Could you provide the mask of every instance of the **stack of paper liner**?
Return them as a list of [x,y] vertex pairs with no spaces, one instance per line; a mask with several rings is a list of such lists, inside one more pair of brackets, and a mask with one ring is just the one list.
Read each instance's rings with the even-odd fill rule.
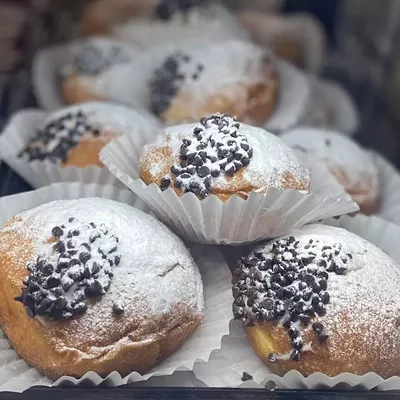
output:
[[[4,334],[0,334],[0,391],[24,391],[30,387],[39,385],[54,386],[67,383],[89,385],[98,385],[102,383],[108,386],[114,386],[146,380],[154,376],[167,376],[172,374],[177,370],[193,370],[194,363],[199,360],[207,361],[212,351],[221,348],[221,340],[223,336],[228,334],[231,315],[231,274],[227,264],[216,246],[208,247],[206,252],[203,245],[191,245],[191,252],[198,266],[203,279],[205,304],[203,324],[184,342],[181,348],[145,375],[141,375],[133,371],[127,377],[122,377],[115,371],[104,379],[94,372],[89,372],[79,379],[68,377],[63,377],[54,382],[29,365],[13,350]],[[130,191],[109,185],[88,184],[78,183],[58,183],[31,192],[0,198],[0,228],[7,219],[23,211],[54,200],[90,197],[102,197],[122,202],[148,213],[147,207]]]

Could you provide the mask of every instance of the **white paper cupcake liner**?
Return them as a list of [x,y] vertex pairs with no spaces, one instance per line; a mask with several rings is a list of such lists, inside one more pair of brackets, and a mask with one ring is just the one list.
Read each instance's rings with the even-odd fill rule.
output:
[[308,77],[311,89],[309,100],[306,111],[299,124],[303,126],[318,126],[326,128],[333,129],[348,135],[354,135],[358,128],[360,123],[358,111],[353,101],[345,90],[338,84],[331,81],[327,81],[312,77]]
[[[195,376],[209,386],[216,387],[255,387],[262,388],[266,387],[285,389],[306,389],[310,390],[327,389],[391,390],[400,390],[400,377],[396,376],[385,380],[373,372],[362,376],[346,373],[333,377],[318,373],[305,377],[297,371],[291,371],[281,377],[272,373],[264,363],[258,357],[249,343],[244,329],[241,323],[232,320],[230,324],[230,334],[222,339],[222,348],[213,352],[208,362],[200,362],[195,364],[194,370]],[[344,216],[338,219],[330,219],[323,222],[327,224],[344,228],[364,238],[379,247],[396,261],[400,266],[400,249],[398,245],[398,239],[400,235],[400,227],[377,217],[368,217],[360,215],[354,217]],[[241,379],[244,371],[253,376],[251,381],[243,383]],[[238,256],[244,249],[237,249]]]
[[[34,188],[45,186],[51,183],[62,181],[66,182],[79,181],[86,183],[119,184],[113,175],[105,167],[93,166],[82,168],[72,166],[62,167],[47,160],[41,161],[36,160],[31,162],[18,156],[30,139],[35,136],[39,125],[47,118],[48,114],[40,110],[34,109],[21,110],[13,116],[0,137],[0,158],[4,161]],[[96,121],[102,126],[117,130],[119,132],[137,136],[141,146],[154,140],[159,125],[157,120],[143,111],[136,111],[120,106],[104,103],[94,102],[68,107],[71,112],[81,109],[90,113],[94,112]],[[50,114],[50,119],[60,114],[65,113],[67,109],[63,109],[56,114]]]
[[374,152],[370,152],[378,169],[378,173],[380,197],[380,206],[377,215],[400,226],[400,172],[388,161],[382,156]]
[[290,230],[310,222],[357,211],[358,207],[322,165],[314,165],[311,171],[311,194],[305,194],[292,190],[279,190],[271,187],[266,194],[252,192],[246,201],[234,195],[225,203],[213,194],[201,201],[192,193],[187,193],[180,197],[170,188],[162,192],[156,184],[146,185],[139,177],[140,146],[135,143],[135,137],[124,136],[115,140],[104,148],[100,155],[101,161],[109,168],[111,172],[142,199],[162,221],[183,237],[199,243],[218,244],[236,244],[253,242],[263,238],[278,236]]
[[[216,247],[206,247],[199,245],[194,245],[190,250],[201,272],[204,288],[204,298],[205,302],[203,323],[184,343],[181,348],[152,370],[147,375],[141,375],[135,372],[125,377],[121,377],[119,373],[114,372],[104,379],[94,372],[88,372],[81,378],[63,377],[54,382],[43,375],[20,358],[10,346],[4,334],[0,331],[0,391],[24,391],[30,387],[39,385],[52,386],[64,385],[69,383],[79,385],[96,385],[103,384],[109,386],[114,386],[147,380],[152,377],[170,375],[177,371],[191,371],[196,360],[207,361],[212,351],[221,347],[221,338],[229,332],[229,323],[231,312],[231,274],[229,268]],[[102,197],[126,203],[148,213],[148,208],[131,191],[109,185],[87,184],[77,183],[58,183],[31,192],[0,198],[0,227],[10,217],[23,211],[54,200],[90,197]]]

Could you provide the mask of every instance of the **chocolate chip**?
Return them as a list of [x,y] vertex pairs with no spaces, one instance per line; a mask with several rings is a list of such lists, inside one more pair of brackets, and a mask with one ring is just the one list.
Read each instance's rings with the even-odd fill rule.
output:
[[326,309],[323,303],[322,302],[318,303],[315,307],[315,312],[320,316],[324,316],[326,313]]
[[253,376],[246,372],[243,372],[242,378],[241,379],[243,382],[248,381],[253,379]]
[[48,278],[46,282],[47,286],[49,289],[54,288],[60,285],[60,283],[61,283],[59,279],[51,276],[51,277]]
[[320,343],[322,343],[326,342],[329,337],[329,335],[324,332],[322,332],[318,334],[318,339]]
[[60,238],[63,234],[64,233],[62,229],[58,226],[57,226],[52,229],[52,236],[58,238]]
[[101,295],[103,290],[101,284],[100,285],[99,281],[95,280],[91,285],[86,288],[85,292],[86,296],[91,297],[97,297]]
[[204,165],[197,170],[198,175],[202,178],[204,178],[210,174],[210,169],[206,166]]
[[330,301],[330,296],[328,292],[324,292],[320,294],[320,297],[323,304],[327,305]]
[[278,362],[278,358],[276,354],[274,353],[270,353],[268,356],[268,361],[271,363],[276,363]]
[[323,327],[322,323],[318,322],[314,322],[312,325],[312,329],[318,334],[319,334],[323,331],[324,327]]
[[53,304],[53,306],[60,310],[65,308],[67,304],[67,300],[63,297],[58,297]]
[[77,304],[76,305],[74,308],[75,313],[80,314],[85,313],[87,309],[87,304],[82,302]]
[[307,315],[301,314],[300,316],[299,314],[299,319],[302,324],[306,326],[307,326],[310,320],[310,319]]
[[120,302],[114,302],[113,307],[113,313],[117,315],[120,315],[124,313],[124,308],[122,303]]
[[167,189],[170,185],[171,184],[171,180],[170,177],[166,176],[167,177],[163,177],[160,182],[160,189],[163,191]]
[[291,325],[291,319],[289,316],[287,317],[283,320],[282,325],[284,328],[289,329]]
[[290,360],[292,361],[299,362],[301,358],[300,353],[300,351],[296,349],[294,350],[293,351],[290,356]]
[[86,264],[85,263],[91,259],[91,254],[87,252],[83,252],[79,254],[79,259],[82,263]]
[[57,251],[59,253],[64,253],[66,249],[65,250],[65,246],[64,242],[60,241],[54,246],[55,251]]

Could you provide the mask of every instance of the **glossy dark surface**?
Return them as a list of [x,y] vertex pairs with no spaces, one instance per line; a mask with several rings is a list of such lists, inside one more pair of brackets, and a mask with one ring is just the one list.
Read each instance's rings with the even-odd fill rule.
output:
[[363,393],[351,392],[347,393],[337,392],[275,391],[277,392],[270,392],[261,390],[241,389],[197,389],[161,388],[133,389],[125,386],[125,388],[103,389],[76,389],[72,388],[64,389],[32,389],[22,394],[8,393],[0,393],[0,400],[7,399],[51,400],[55,399],[60,400],[92,400],[114,399],[118,400],[133,399],[141,400],[154,399],[201,400],[357,400],[368,399],[372,400],[385,399],[399,399],[400,395],[395,393]]

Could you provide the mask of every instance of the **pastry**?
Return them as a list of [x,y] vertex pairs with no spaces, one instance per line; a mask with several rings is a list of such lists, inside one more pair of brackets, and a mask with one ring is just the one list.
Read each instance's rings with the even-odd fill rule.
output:
[[379,192],[378,173],[377,168],[368,152],[360,147],[359,145],[349,138],[339,133],[327,130],[308,128],[298,128],[280,136],[289,146],[302,152],[307,159],[323,162],[328,167],[330,171],[352,197],[355,202],[359,204],[361,212],[368,215],[376,212],[379,207]]
[[238,19],[241,24],[249,33],[254,42],[261,46],[269,48],[280,58],[284,59],[300,68],[314,71],[318,70],[322,62],[322,57],[324,52],[325,40],[323,29],[317,21],[311,17],[302,15],[286,16],[268,14],[252,10],[238,12]]
[[160,48],[167,46],[172,46],[179,49],[197,44],[203,45],[208,43],[221,42],[233,38],[248,37],[230,12],[220,5],[206,0],[159,0],[151,15],[144,15],[137,17],[131,16],[127,13],[122,20],[115,22],[108,28],[108,32],[114,37],[143,49]]
[[115,370],[124,376],[134,371],[144,373],[174,352],[201,323],[203,310],[203,292],[201,278],[197,267],[181,240],[156,219],[127,205],[100,198],[55,201],[24,212],[10,219],[0,233],[0,322],[3,330],[19,355],[44,374],[54,379],[65,375],[80,377],[91,370],[104,377]]
[[400,315],[400,271],[398,265],[378,248],[354,234],[340,228],[315,224],[305,226],[285,236],[260,245],[238,263],[233,277],[233,316],[245,325],[249,341],[260,358],[273,372],[282,375],[291,370],[297,370],[305,376],[318,372],[331,376],[346,372],[361,375],[373,371],[385,379],[400,373],[400,332],[398,328]]
[[237,41],[231,41],[210,45],[191,52],[179,52],[169,55],[156,70],[150,84],[151,110],[168,124],[174,124],[197,121],[204,115],[220,112],[236,116],[239,120],[260,125],[264,123],[272,114],[278,99],[279,80],[277,71],[272,60],[262,49],[247,42]]
[[127,46],[114,40],[102,38],[84,40],[73,48],[73,56],[70,63],[63,66],[60,71],[60,89],[62,97],[66,103],[73,104],[99,100],[112,100],[127,103],[131,103],[132,99],[135,95],[134,88],[130,86],[134,72],[133,67],[133,62],[139,57],[139,53],[133,50]]
[[103,166],[99,159],[99,154],[103,147],[116,137],[123,133],[121,126],[108,120],[106,116],[111,115],[125,111],[129,117],[129,110],[123,107],[102,103],[88,103],[81,106],[68,107],[51,114],[37,127],[37,133],[25,146],[19,156],[25,158],[30,162],[35,161],[47,161],[58,164],[62,167],[73,166],[81,168],[92,165]]
[[270,187],[281,189],[293,189],[307,193],[310,186],[309,172],[300,165],[294,153],[277,137],[265,130],[240,123],[229,116],[219,114],[201,119],[199,124],[180,125],[167,128],[164,135],[160,137],[157,143],[146,147],[140,159],[140,177],[148,185],[155,183],[163,190],[172,187],[179,196],[190,191],[202,199],[213,193],[225,202],[231,195],[238,195],[246,200],[252,191],[263,193]]

